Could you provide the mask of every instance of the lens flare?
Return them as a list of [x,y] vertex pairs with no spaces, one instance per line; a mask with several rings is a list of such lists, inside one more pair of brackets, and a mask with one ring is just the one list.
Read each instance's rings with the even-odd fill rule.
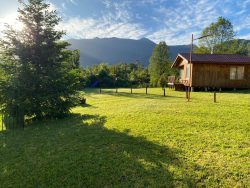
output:
[[1,26],[0,30],[4,30],[4,25],[7,24],[11,26],[16,30],[19,31],[23,29],[23,24],[17,20],[17,13],[12,13],[14,14],[10,14],[2,18],[0,18],[0,28]]

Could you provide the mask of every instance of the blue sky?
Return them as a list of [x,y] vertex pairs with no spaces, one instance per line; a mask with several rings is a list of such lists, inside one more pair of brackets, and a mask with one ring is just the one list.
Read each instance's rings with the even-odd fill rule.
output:
[[[215,22],[218,17],[222,16],[230,20],[233,24],[238,38],[250,39],[250,0],[47,0],[51,5],[52,9],[56,9],[59,13],[63,20],[58,28],[68,31],[66,38],[93,38],[98,37],[102,38],[111,37],[138,39],[146,37],[156,42],[165,41],[168,45],[185,44],[190,43],[191,34],[198,36],[204,27],[208,26],[211,22]],[[14,23],[13,19],[16,15],[17,6],[18,6],[17,0],[0,0],[1,5],[0,10],[0,31],[4,22]]]

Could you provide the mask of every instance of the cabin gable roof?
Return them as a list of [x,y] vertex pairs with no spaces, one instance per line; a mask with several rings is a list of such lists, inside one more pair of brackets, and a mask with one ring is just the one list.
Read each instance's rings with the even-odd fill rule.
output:
[[[236,54],[198,54],[192,53],[192,63],[198,63],[203,64],[201,63],[208,64],[218,64],[222,63],[227,64],[250,64],[250,57]],[[178,67],[179,63],[184,59],[187,60],[188,64],[190,61],[190,53],[182,53],[178,54],[173,64],[172,63],[172,67]]]

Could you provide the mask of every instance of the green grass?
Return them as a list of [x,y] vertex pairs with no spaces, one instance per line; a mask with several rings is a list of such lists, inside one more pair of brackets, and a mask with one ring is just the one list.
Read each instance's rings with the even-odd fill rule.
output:
[[149,89],[149,95],[144,95],[145,89],[134,89],[135,94],[129,94],[130,89],[121,89],[118,94],[111,90],[105,90],[103,94],[98,94],[98,90],[86,90],[87,106],[73,109],[74,116],[60,120],[51,120],[34,123],[23,130],[12,130],[0,132],[0,187],[205,187],[250,187],[250,91],[231,93],[217,93],[218,102],[213,104],[213,93],[198,92],[191,95],[191,103],[185,99],[185,93],[166,90],[168,97],[162,97],[162,89]]

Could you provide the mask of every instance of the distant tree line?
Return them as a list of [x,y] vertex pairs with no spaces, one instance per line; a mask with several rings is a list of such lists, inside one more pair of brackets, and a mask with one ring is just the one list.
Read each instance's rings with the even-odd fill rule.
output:
[[151,86],[155,87],[160,86],[166,86],[168,76],[173,75],[177,75],[177,71],[171,68],[171,63],[169,56],[169,51],[168,47],[165,42],[160,42],[155,48],[152,53],[152,55],[150,59],[150,63],[148,67],[144,67],[140,62],[131,63],[127,64],[128,63],[123,63],[112,65],[108,65],[107,63],[103,63],[86,68],[83,69],[84,75],[85,86],[88,87],[142,87]]
[[129,63],[131,64],[122,63],[113,65],[109,65],[106,63],[102,63],[98,65],[95,65],[91,67],[83,69],[85,86],[88,87],[104,87],[108,88],[117,87],[143,87],[150,84],[149,83],[150,79],[148,69],[138,62],[134,63]]

